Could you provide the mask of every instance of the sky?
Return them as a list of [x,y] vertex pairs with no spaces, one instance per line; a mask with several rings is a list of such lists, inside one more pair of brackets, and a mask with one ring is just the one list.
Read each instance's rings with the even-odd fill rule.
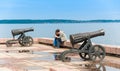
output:
[[0,0],[0,19],[67,19],[82,20],[105,19],[120,19],[120,0]]

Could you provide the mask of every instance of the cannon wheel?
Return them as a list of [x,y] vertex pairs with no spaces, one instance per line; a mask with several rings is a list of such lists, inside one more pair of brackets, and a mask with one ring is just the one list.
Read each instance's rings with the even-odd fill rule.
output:
[[96,71],[106,71],[106,70],[105,66],[101,63],[100,63],[96,65]]
[[86,60],[89,60],[90,58],[89,54],[87,53],[79,53],[80,57]]
[[[90,60],[90,58],[89,53],[79,53],[79,54],[81,58],[86,60]],[[80,50],[84,47],[80,47],[79,50]],[[88,51],[89,51],[89,47],[88,49],[85,50]]]
[[101,63],[94,63],[86,65],[85,66],[89,69],[91,70],[89,71],[106,71],[106,69],[103,63],[99,62]]
[[25,46],[23,44],[23,38],[25,37],[23,37],[19,39],[19,43],[21,46]]
[[19,43],[23,46],[31,46],[33,43],[33,38],[29,36],[25,36],[22,40],[23,41]]
[[100,61],[102,61],[104,58],[106,54],[105,51],[104,47],[103,47],[99,45],[95,45],[91,47],[89,51],[90,59],[94,61],[97,59]]

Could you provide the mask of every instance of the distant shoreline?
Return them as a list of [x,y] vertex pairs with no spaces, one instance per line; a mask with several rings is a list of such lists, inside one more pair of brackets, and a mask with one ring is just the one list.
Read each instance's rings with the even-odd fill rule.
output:
[[20,24],[24,24],[27,23],[25,24],[30,23],[28,24],[32,23],[30,24],[35,23],[37,23],[35,24],[40,23],[120,23],[120,20],[73,20],[59,19],[49,19],[39,20],[25,19],[13,19],[7,20],[8,19],[4,20],[0,20],[0,24],[4,23],[5,24],[16,24],[16,23]]

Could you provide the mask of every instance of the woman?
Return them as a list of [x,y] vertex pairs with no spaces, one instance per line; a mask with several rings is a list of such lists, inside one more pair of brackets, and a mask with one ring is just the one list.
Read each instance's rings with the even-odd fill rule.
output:
[[54,45],[54,46],[59,48],[61,44],[63,44],[66,40],[66,36],[62,30],[61,32],[58,28],[55,32],[55,37],[53,45]]

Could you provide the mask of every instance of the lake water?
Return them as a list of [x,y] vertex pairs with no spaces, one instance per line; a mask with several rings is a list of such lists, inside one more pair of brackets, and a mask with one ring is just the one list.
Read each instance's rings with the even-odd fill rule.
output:
[[59,23],[55,24],[51,24],[47,23],[49,24],[0,24],[0,38],[12,38],[11,30],[14,29],[27,28],[32,27],[34,28],[34,32],[30,32],[26,34],[29,35],[31,35],[33,37],[44,37],[53,38],[54,36],[54,31],[58,28],[65,32],[69,40],[69,35],[72,34],[78,33],[89,32],[95,31],[100,29],[104,29],[105,31],[105,36],[101,36],[93,38],[92,39],[93,42],[96,43],[106,44],[113,45],[120,45],[120,23],[77,23],[71,24],[67,23],[69,24]]

